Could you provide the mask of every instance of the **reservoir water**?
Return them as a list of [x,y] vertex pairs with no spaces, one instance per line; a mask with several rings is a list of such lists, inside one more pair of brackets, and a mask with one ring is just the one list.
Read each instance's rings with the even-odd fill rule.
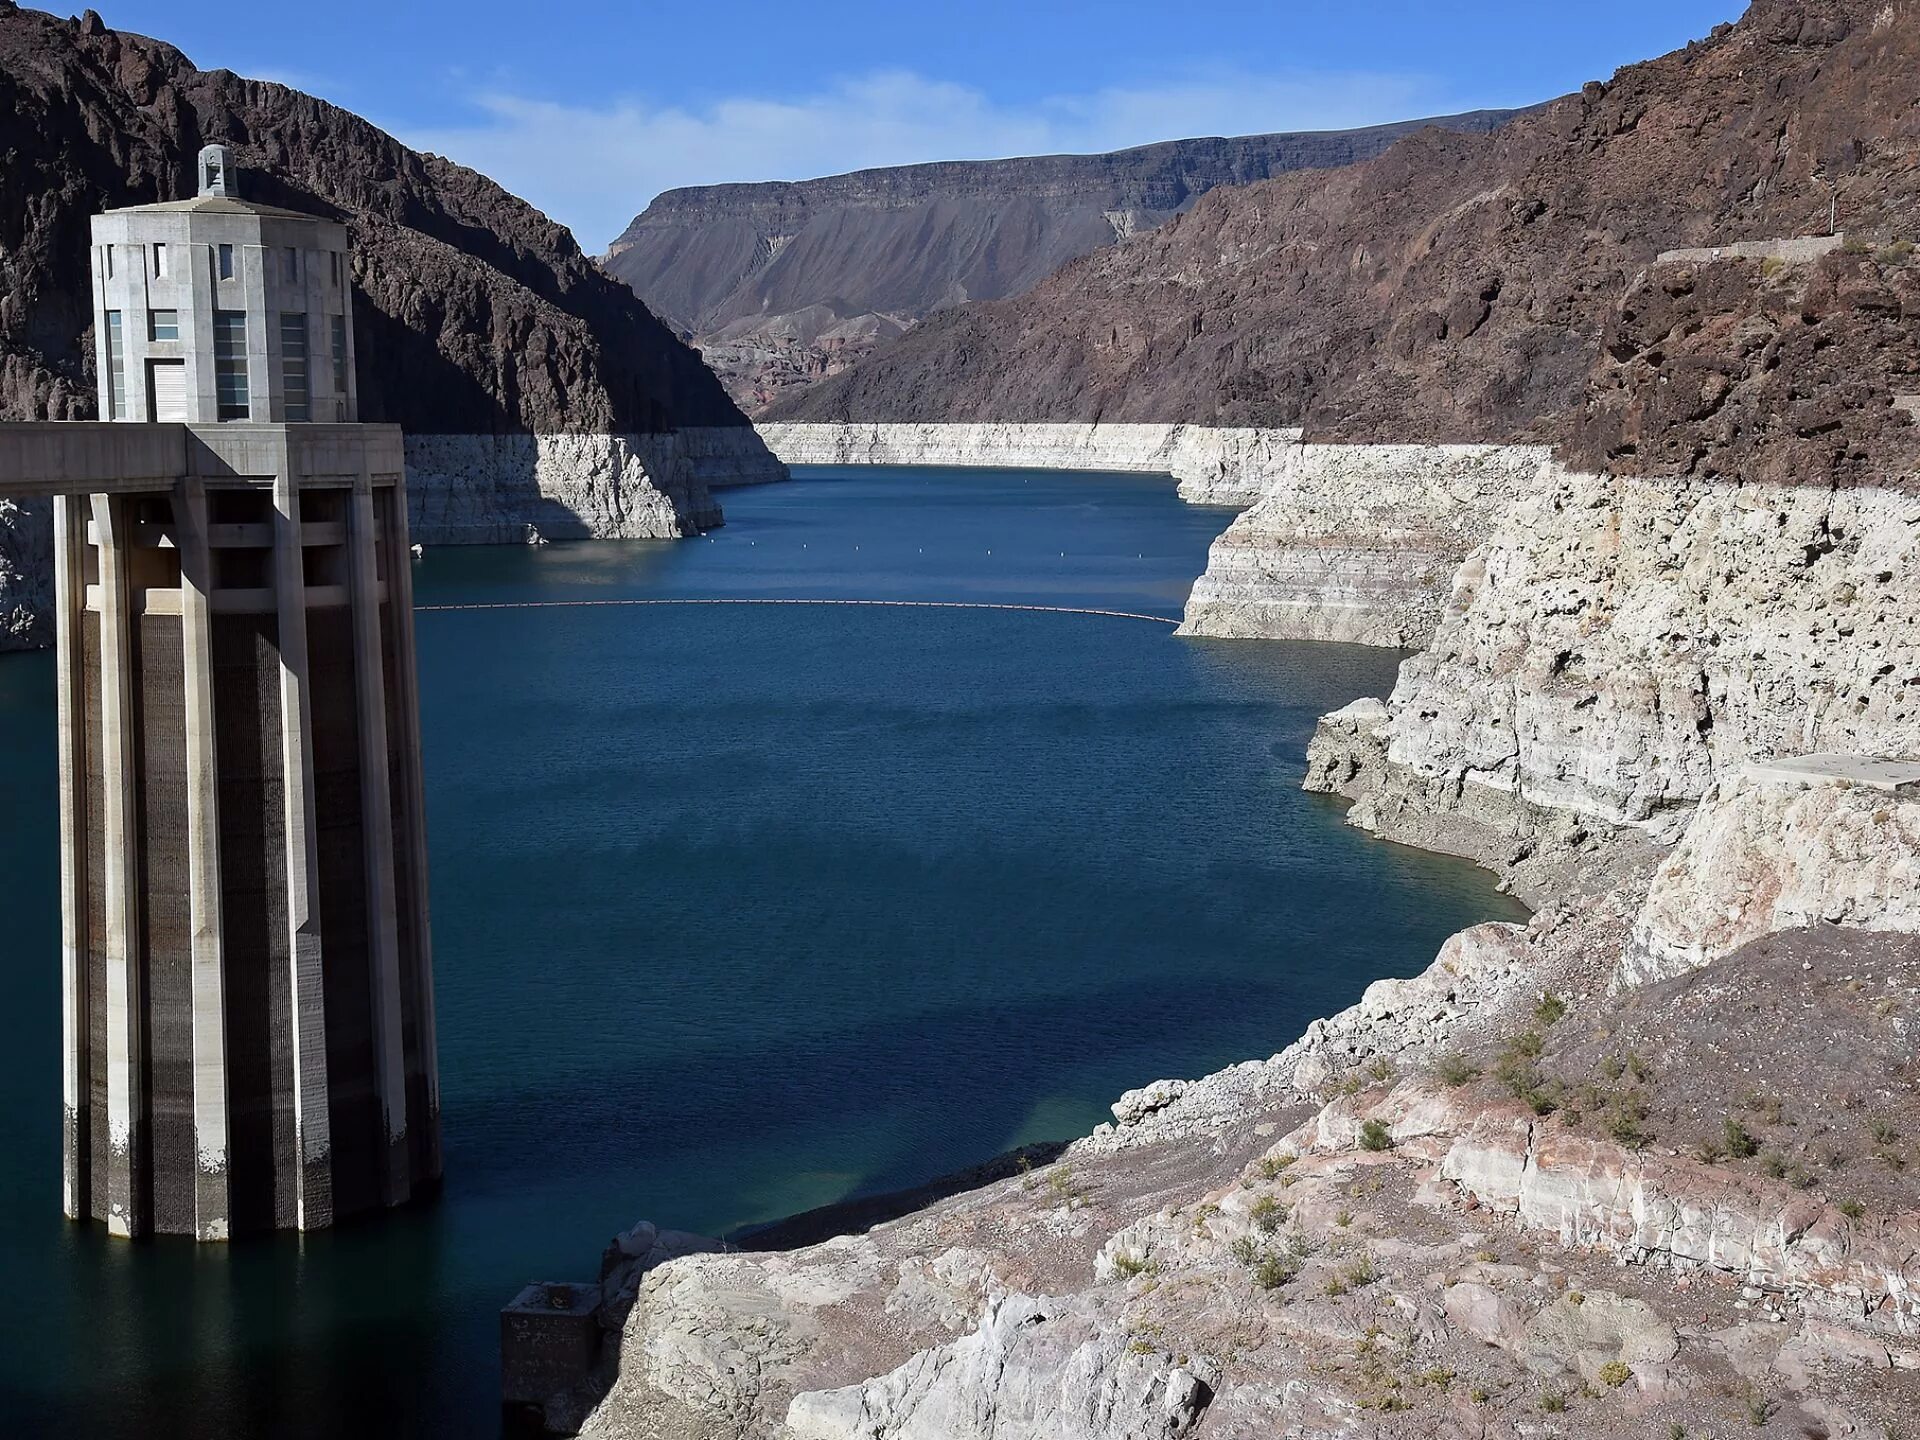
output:
[[[1297,785],[1315,717],[1392,682],[1397,655],[1349,647],[1183,640],[1152,620],[1006,610],[786,606],[431,608],[419,617],[446,1172],[435,1204],[336,1232],[214,1248],[174,1240],[131,1247],[59,1216],[59,1010],[53,666],[47,655],[0,657],[0,1272],[0,1429],[35,1436],[474,1436],[497,1423],[497,1309],[526,1280],[592,1278],[605,1239],[638,1218],[713,1233],[928,1179],[1029,1141],[1084,1134],[1125,1088],[1272,1053],[1379,976],[1419,971],[1451,930],[1521,912],[1471,866],[1367,840]],[[915,471],[810,471],[794,484],[725,494],[726,529],[691,543],[432,550],[416,568],[421,606],[704,597],[963,601],[1104,609],[1175,618],[1227,514],[1182,506],[1165,479]]]

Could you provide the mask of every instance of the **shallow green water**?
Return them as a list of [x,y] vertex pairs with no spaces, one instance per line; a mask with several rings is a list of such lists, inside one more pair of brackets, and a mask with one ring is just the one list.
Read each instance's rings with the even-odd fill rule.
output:
[[[713,1232],[928,1178],[1029,1140],[1082,1134],[1124,1088],[1271,1053],[1381,975],[1415,973],[1454,928],[1518,911],[1469,866],[1369,841],[1296,786],[1314,717],[1391,684],[1395,655],[1347,647],[1188,641],[1146,621],[1018,612],[778,606],[433,611],[419,617],[447,1181],[435,1205],[329,1234],[216,1249],[171,1242],[128,1248],[58,1216],[58,923],[52,673],[48,656],[0,658],[0,1155],[0,1259],[11,1301],[0,1321],[0,1416],[65,1436],[476,1434],[495,1424],[497,1308],[526,1279],[591,1276],[604,1238],[637,1218]],[[419,603],[709,596],[975,600],[1176,614],[1226,515],[1181,506],[1167,482],[1140,477],[813,471],[800,484],[726,494],[727,529],[692,543],[432,551],[416,571]]]

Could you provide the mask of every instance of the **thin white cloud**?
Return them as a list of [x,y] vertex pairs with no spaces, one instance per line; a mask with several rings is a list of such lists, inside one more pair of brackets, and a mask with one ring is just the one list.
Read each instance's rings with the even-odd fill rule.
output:
[[1099,151],[1181,137],[1349,127],[1407,118],[1453,106],[1421,77],[1363,73],[1265,76],[1214,72],[1154,86],[1119,87],[1013,105],[998,103],[976,89],[906,71],[887,71],[841,80],[814,94],[795,98],[734,97],[691,110],[628,97],[600,107],[530,99],[497,89],[474,95],[474,122],[439,128],[397,127],[402,139],[482,172],[571,228],[585,248],[599,253],[659,191],[684,185],[808,177],[917,161]]

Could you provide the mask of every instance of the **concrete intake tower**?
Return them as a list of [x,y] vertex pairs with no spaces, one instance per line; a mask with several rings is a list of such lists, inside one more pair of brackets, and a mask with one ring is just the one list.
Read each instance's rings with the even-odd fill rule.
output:
[[401,435],[397,427],[357,424],[350,256],[342,223],[239,199],[229,153],[211,146],[199,156],[198,197],[95,216],[91,249],[100,422],[0,426],[0,489],[54,496],[59,700],[66,1212],[105,1221],[115,1234],[181,1233],[212,1241],[272,1229],[308,1229],[407,1200],[438,1182],[441,1166],[416,673]]

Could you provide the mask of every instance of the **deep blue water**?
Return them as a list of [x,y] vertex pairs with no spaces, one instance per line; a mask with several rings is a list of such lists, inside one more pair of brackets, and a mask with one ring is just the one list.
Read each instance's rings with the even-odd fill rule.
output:
[[[216,1248],[171,1241],[131,1247],[61,1219],[58,1202],[58,937],[52,667],[46,655],[0,658],[0,1096],[0,1429],[71,1436],[489,1434],[496,1420],[497,1309],[526,1279],[591,1277],[604,1238],[637,1218],[714,1232],[930,1178],[1027,1141],[1083,1134],[1126,1087],[1271,1053],[1380,975],[1416,972],[1454,928],[1517,911],[1469,866],[1366,840],[1296,785],[1315,716],[1391,683],[1395,655],[1348,647],[1190,641],[1146,621],[993,611],[790,607],[664,607],[431,612],[419,616],[447,1185],[433,1206],[326,1234]],[[820,471],[789,486],[726,493],[727,529],[687,544],[432,551],[416,569],[420,604],[640,597],[916,598],[1088,606],[1176,616],[1225,514],[1182,506],[1162,479],[1031,474]]]

